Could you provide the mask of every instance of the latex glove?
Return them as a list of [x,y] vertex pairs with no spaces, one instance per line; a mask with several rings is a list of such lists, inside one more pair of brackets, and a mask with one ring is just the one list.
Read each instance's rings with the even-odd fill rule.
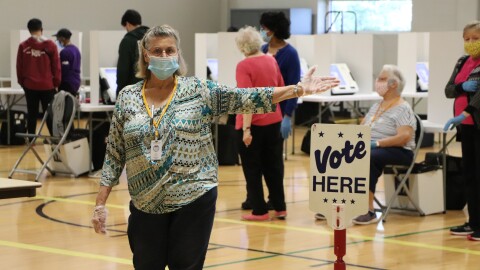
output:
[[462,87],[465,92],[476,92],[478,88],[478,82],[476,81],[464,81],[466,82],[462,83]]
[[284,140],[288,139],[288,138],[291,133],[291,118],[288,116],[286,114],[282,120],[281,125],[281,133],[282,137]]
[[99,206],[95,206],[93,215],[92,219],[92,223],[94,227],[96,233],[106,234],[106,221],[108,213],[108,211],[105,206],[106,205],[97,205]]
[[246,147],[248,147],[251,143],[253,139],[253,137],[252,137],[250,129],[246,129],[243,133],[243,141]]
[[459,114],[459,115],[448,120],[445,125],[443,130],[446,131],[448,131],[448,129],[452,129],[454,128],[462,122],[466,117],[463,113]]
[[299,91],[301,95],[310,95],[324,92],[328,90],[337,86],[341,82],[337,78],[333,77],[326,77],[312,76],[318,66],[312,66],[306,74],[298,84],[302,88],[303,92]]
[[372,150],[376,148],[377,148],[377,141],[373,140],[371,140],[371,148]]

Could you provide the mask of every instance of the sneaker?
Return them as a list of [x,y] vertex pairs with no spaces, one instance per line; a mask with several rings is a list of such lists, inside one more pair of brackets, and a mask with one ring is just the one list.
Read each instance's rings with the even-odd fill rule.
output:
[[244,215],[242,216],[242,220],[253,221],[265,221],[270,220],[270,217],[268,213],[267,213],[263,215],[256,215],[252,214]]
[[475,231],[471,234],[467,235],[467,239],[471,241],[480,241],[480,231],[478,230]]
[[463,236],[472,234],[473,232],[472,228],[468,225],[470,224],[468,223],[463,224],[463,225],[450,228],[450,233],[453,235],[458,235]]
[[274,217],[278,219],[284,220],[285,219],[287,215],[287,211],[275,211],[275,213]]
[[318,220],[326,220],[326,218],[323,214],[317,213],[315,215],[315,219]]
[[356,224],[361,225],[365,225],[377,222],[377,218],[374,212],[368,211],[366,214],[362,215],[359,216],[352,220],[353,223]]
[[241,205],[241,209],[244,210],[251,210],[252,208],[252,207],[249,201],[247,200],[245,200]]

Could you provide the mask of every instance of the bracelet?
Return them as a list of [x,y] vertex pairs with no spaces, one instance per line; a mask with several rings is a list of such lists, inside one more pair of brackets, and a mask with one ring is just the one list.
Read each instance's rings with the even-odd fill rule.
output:
[[252,128],[248,127],[246,127],[242,129],[244,130],[242,131],[250,130]]
[[298,98],[300,97],[298,93],[298,89],[299,85],[297,83],[294,87],[293,91],[294,95]]
[[376,142],[376,146],[377,148],[380,147],[380,144],[378,140]]

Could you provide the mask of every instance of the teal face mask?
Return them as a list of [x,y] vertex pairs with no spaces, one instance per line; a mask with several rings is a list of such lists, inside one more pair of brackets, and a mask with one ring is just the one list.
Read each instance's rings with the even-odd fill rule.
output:
[[149,55],[150,62],[148,68],[158,79],[163,80],[164,80],[170,77],[177,71],[179,67],[178,60],[178,56],[164,57],[158,57]]
[[263,40],[268,43],[269,43],[272,37],[273,36],[268,36],[267,33],[268,32],[263,29],[261,29],[260,32],[261,35]]

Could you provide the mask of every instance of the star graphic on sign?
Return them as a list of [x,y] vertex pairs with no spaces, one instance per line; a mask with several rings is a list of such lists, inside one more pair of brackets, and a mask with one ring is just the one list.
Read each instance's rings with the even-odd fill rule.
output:
[[346,203],[346,200],[344,199],[341,200],[343,205],[344,204]]
[[319,137],[323,137],[324,134],[322,130],[319,134]]
[[355,200],[352,199],[351,202],[351,204],[355,204]]
[[328,201],[327,197],[326,199],[325,197],[323,201],[325,202],[323,203],[325,203],[329,202]]
[[337,203],[337,199],[335,197],[333,200],[333,203]]
[[343,138],[343,135],[345,135],[341,132],[338,133],[339,138]]
[[357,134],[358,138],[363,138],[363,134],[361,132]]

